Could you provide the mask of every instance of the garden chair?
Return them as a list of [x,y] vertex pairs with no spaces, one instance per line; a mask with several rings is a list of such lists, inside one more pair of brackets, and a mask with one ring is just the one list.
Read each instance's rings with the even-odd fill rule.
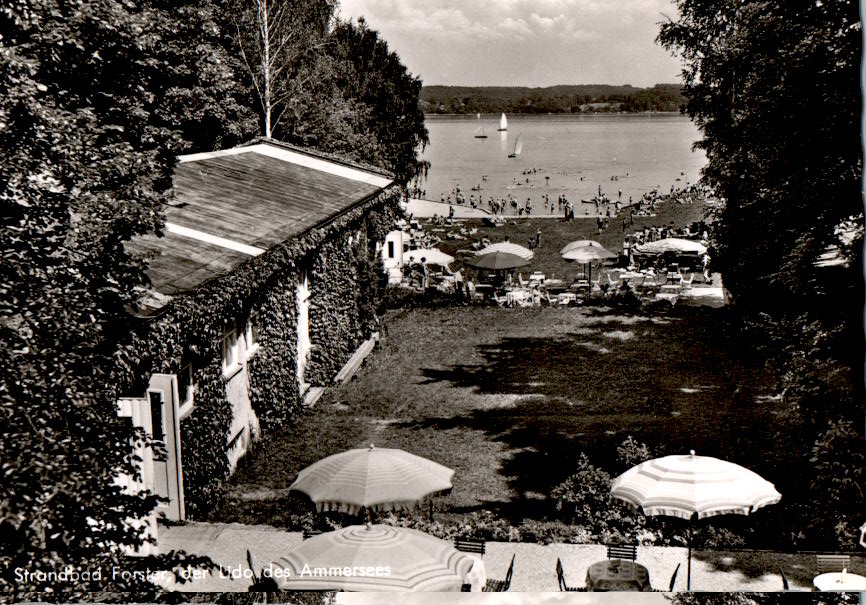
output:
[[560,559],[557,557],[556,570],[558,580],[559,588],[561,592],[584,592],[587,590],[585,588],[573,587],[569,587],[566,582],[564,574],[564,570]]
[[458,551],[477,554],[482,558],[486,551],[486,541],[470,538],[455,538],[454,543],[455,547]]
[[505,592],[509,590],[513,572],[514,561],[516,554],[512,556],[512,559],[504,580],[488,579],[482,590],[484,592]]
[[820,574],[832,572],[839,572],[850,567],[851,558],[850,555],[824,554],[817,554],[816,557],[818,572]]
[[678,564],[673,573],[670,580],[668,592],[673,592],[677,577],[678,572],[680,568],[681,564]]
[[623,560],[636,561],[637,553],[637,545],[631,544],[626,545],[607,545],[607,559],[618,559]]

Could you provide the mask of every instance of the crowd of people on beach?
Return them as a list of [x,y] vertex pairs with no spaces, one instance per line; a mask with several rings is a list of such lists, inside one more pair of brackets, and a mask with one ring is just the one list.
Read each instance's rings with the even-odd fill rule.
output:
[[[619,187],[615,196],[606,194],[599,183],[598,193],[589,200],[581,199],[582,217],[596,216],[599,235],[610,227],[612,219],[621,218],[622,231],[633,225],[636,217],[654,217],[658,204],[664,200],[671,199],[679,203],[692,203],[705,197],[709,192],[702,186],[691,184],[686,180],[683,188],[672,185],[667,195],[661,194],[658,187],[644,193],[635,201],[632,195],[624,195],[623,190]],[[450,192],[441,194],[440,202],[452,206],[449,216],[454,216],[452,203],[460,206],[467,205],[473,209],[484,207],[495,216],[514,216],[521,218],[533,216],[534,212],[542,216],[561,216],[564,221],[568,222],[576,219],[579,213],[575,202],[569,199],[565,193],[559,193],[555,200],[550,193],[542,193],[536,207],[530,195],[523,202],[510,192],[504,197],[489,196],[486,201],[480,193],[480,185],[473,187],[468,199],[458,183]],[[538,169],[532,168],[523,171],[522,175],[535,174]],[[481,180],[488,179],[485,174]]]

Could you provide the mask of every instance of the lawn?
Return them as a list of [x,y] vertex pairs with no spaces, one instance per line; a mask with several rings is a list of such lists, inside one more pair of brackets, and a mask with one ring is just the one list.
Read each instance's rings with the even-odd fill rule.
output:
[[782,403],[774,398],[772,375],[756,363],[738,342],[726,309],[685,309],[668,316],[625,315],[603,309],[458,307],[399,311],[388,317],[381,343],[352,382],[332,389],[307,416],[246,455],[230,482],[229,498],[213,520],[284,524],[289,503],[286,491],[300,469],[330,454],[367,445],[401,448],[456,469],[453,491],[436,505],[446,520],[486,508],[516,523],[525,518],[543,520],[550,512],[549,491],[571,474],[580,452],[587,452],[594,464],[611,470],[616,448],[629,434],[649,445],[654,456],[695,451],[744,464],[780,486],[787,475],[784,432],[779,425]]
[[[549,276],[565,277],[572,281],[576,273],[583,269],[580,265],[563,261],[559,252],[563,246],[574,240],[589,239],[597,241],[615,254],[621,253],[624,236],[621,219],[611,219],[610,227],[599,235],[595,218],[578,218],[570,223],[554,218],[509,219],[508,223],[500,227],[483,227],[480,220],[466,220],[467,226],[478,227],[479,232],[473,237],[478,240],[485,236],[495,243],[505,239],[526,247],[530,238],[535,240],[537,229],[541,229],[541,246],[537,248],[531,264],[521,269],[525,276],[532,271],[540,271]],[[645,227],[670,225],[685,226],[704,218],[706,207],[701,203],[682,204],[671,202],[662,202],[657,209],[657,215],[653,217],[635,217],[635,224],[627,228],[626,235],[641,230]],[[461,259],[466,257],[456,254],[458,250],[471,248],[471,240],[444,240],[438,247],[458,260],[452,264],[452,269],[467,268],[462,266]],[[443,239],[447,232],[457,229],[444,229],[438,233]],[[471,280],[472,269],[468,268]]]

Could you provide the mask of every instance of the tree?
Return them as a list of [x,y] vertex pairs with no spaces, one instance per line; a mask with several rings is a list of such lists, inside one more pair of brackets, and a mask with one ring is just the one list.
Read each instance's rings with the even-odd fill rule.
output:
[[251,79],[261,111],[263,134],[267,139],[273,136],[284,114],[290,107],[292,100],[309,81],[310,72],[302,73],[323,46],[336,5],[335,0],[315,0],[311,2],[295,0],[239,0],[229,4],[230,17],[234,26],[234,42]]
[[[4,496],[0,509],[0,591],[21,596],[49,589],[85,599],[90,591],[153,591],[153,584],[139,576],[111,576],[106,570],[147,565],[169,567],[180,558],[125,560],[122,549],[139,547],[144,539],[136,522],[153,511],[155,495],[127,495],[114,482],[119,473],[136,473],[132,444],[146,442],[146,436],[118,418],[115,404],[136,356],[126,337],[135,325],[126,310],[145,281],[143,261],[129,257],[122,244],[135,235],[160,231],[176,153],[242,136],[238,122],[200,134],[184,104],[191,99],[214,121],[245,113],[229,99],[222,106],[215,100],[234,90],[230,71],[220,67],[221,49],[211,43],[214,36],[207,3],[145,3],[28,1],[17,0],[0,9],[0,129],[0,221],[0,348],[9,353],[0,360],[0,426]],[[101,579],[74,576],[61,583],[38,576],[23,583],[15,574],[16,568],[34,572],[104,570]],[[194,28],[209,25],[199,36]]]
[[[709,157],[703,178],[716,187],[726,203],[718,221],[716,262],[725,275],[725,283],[742,307],[815,312],[816,298],[823,298],[839,276],[815,267],[815,262],[828,245],[837,243],[836,227],[849,218],[862,217],[859,66],[861,37],[857,2],[850,0],[831,2],[760,0],[732,2],[725,0],[678,0],[679,19],[662,24],[659,41],[683,56],[687,111],[705,135],[698,145]],[[853,274],[861,272],[856,251],[851,250],[852,272],[842,278],[856,284]]]
[[419,100],[422,86],[421,80],[408,72],[397,54],[389,50],[388,45],[360,18],[356,24],[349,22],[338,22],[332,33],[333,45],[332,55],[340,66],[337,76],[338,86],[343,93],[368,109],[360,121],[364,130],[373,134],[377,147],[364,150],[372,162],[393,172],[400,183],[406,183],[425,172],[429,165],[417,156],[429,141]]
[[[842,418],[862,423],[864,395],[862,314],[864,287],[862,268],[863,225],[860,74],[861,30],[858,4],[852,0],[829,2],[806,0],[677,0],[678,18],[662,24],[658,41],[683,56],[686,109],[703,134],[698,146],[708,154],[703,179],[716,188],[725,203],[714,224],[714,260],[734,298],[746,335],[778,363],[781,388],[790,406],[803,451],[816,447],[813,463],[804,464],[802,480],[813,489],[822,484],[837,495],[845,491],[822,483],[820,466],[847,469],[844,476],[853,477],[863,444],[849,438],[845,442],[861,450],[854,456],[833,445],[843,440],[839,427],[824,436],[827,424]],[[831,532],[814,524],[811,516],[839,519],[838,497],[801,500],[806,489],[785,498],[790,510],[801,510],[800,527],[812,527],[811,539],[821,543]],[[821,259],[831,245],[838,249],[840,264],[827,267]]]

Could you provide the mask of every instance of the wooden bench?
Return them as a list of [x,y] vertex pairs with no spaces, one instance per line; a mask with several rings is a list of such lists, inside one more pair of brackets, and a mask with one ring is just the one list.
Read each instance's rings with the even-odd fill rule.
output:
[[607,545],[607,559],[618,559],[623,560],[636,561],[637,555],[637,546],[632,544],[633,545]]
[[817,566],[819,574],[834,572],[840,572],[844,569],[850,569],[851,558],[850,555],[826,554],[818,554],[816,557]]
[[488,579],[482,590],[484,592],[505,592],[509,590],[513,572],[514,562],[516,555],[515,553],[512,558],[511,562],[504,580]]
[[368,340],[361,344],[352,356],[334,378],[334,383],[341,383],[348,382],[360,368],[363,362],[375,346],[379,339],[379,335],[377,331]]
[[455,547],[458,551],[478,554],[483,557],[486,551],[486,542],[483,540],[468,538],[455,538],[454,543]]

